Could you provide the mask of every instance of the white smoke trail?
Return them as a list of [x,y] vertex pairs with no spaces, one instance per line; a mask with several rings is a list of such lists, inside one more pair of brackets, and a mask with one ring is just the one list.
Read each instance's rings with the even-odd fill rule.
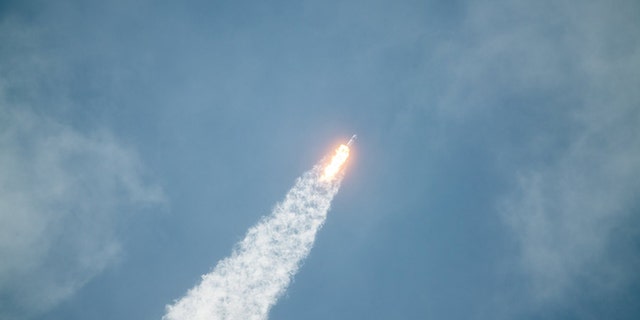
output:
[[322,178],[322,167],[318,165],[297,180],[295,186],[289,191],[284,200],[275,207],[272,213],[249,230],[244,240],[238,244],[230,257],[220,261],[212,272],[203,276],[200,284],[193,288],[183,298],[168,307],[164,320],[210,320],[214,319],[237,320],[251,320],[266,319],[270,309],[287,287],[302,261],[308,254],[313,245],[317,232],[323,224],[332,199],[337,192],[343,175],[340,173],[332,179]]

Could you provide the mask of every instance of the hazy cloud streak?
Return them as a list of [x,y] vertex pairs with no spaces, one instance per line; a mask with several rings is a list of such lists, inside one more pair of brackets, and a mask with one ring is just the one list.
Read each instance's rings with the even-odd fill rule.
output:
[[[548,10],[552,3],[511,3],[505,7],[503,16],[522,16],[511,28],[500,28],[491,14],[478,8],[473,20],[480,35],[487,31],[478,59],[496,60],[503,55],[519,60],[519,73],[505,75],[505,79],[515,83],[499,87],[506,92],[547,92],[537,111],[545,115],[535,126],[523,148],[530,158],[514,172],[517,188],[502,199],[503,217],[520,245],[521,265],[530,282],[531,293],[537,301],[548,303],[568,300],[586,296],[601,297],[626,291],[629,285],[639,281],[635,271],[640,264],[640,258],[630,239],[637,237],[637,191],[640,186],[640,96],[637,89],[640,84],[640,39],[635,31],[640,25],[633,12],[637,12],[638,4],[631,1],[602,2],[589,0],[577,6],[572,2],[562,1],[553,3],[555,10]],[[548,38],[546,30],[563,30]],[[488,62],[482,66],[496,66]],[[539,21],[550,21],[545,26]]]
[[92,278],[116,261],[120,252],[120,244],[115,234],[118,224],[133,209],[132,205],[157,203],[164,200],[161,189],[143,180],[143,169],[134,152],[119,145],[109,133],[82,134],[52,119],[24,110],[17,111],[0,102],[0,202],[0,294],[0,319],[24,319],[45,311],[67,298]]

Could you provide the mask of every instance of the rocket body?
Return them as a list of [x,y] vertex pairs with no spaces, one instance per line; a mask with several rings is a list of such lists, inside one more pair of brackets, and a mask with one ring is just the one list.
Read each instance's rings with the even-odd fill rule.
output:
[[357,136],[355,133],[350,139],[347,144],[348,148],[349,147],[354,143],[357,138]]

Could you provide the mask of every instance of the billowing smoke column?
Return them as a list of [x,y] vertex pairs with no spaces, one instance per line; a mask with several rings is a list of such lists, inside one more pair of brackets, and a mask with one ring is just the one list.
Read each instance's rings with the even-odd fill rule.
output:
[[348,156],[353,137],[347,145],[341,145],[329,163],[325,165],[318,165],[298,179],[283,201],[276,206],[271,214],[249,230],[245,238],[236,247],[231,256],[220,261],[211,273],[204,275],[200,284],[190,290],[184,297],[167,307],[167,312],[163,320],[205,320],[221,319],[230,320],[251,320],[266,319],[270,309],[285,290],[302,261],[308,254],[313,245],[316,234],[324,222],[332,200],[339,188],[343,175],[342,167]]

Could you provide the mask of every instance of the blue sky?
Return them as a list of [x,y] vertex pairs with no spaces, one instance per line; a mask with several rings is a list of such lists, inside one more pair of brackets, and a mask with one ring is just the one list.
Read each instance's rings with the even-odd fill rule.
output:
[[160,319],[166,305],[179,298],[234,247],[248,229],[280,201],[297,177],[355,132],[359,135],[342,185],[313,250],[287,292],[271,312],[271,319],[636,319],[640,313],[640,201],[640,5],[635,1],[177,1],[0,1],[0,317],[10,319]]

